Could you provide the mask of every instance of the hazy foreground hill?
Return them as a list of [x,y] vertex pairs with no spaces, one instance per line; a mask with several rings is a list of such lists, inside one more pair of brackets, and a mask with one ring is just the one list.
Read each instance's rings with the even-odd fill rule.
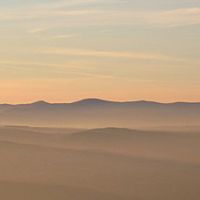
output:
[[109,128],[85,130],[50,128],[12,127],[0,127],[0,197],[4,200],[94,200],[200,200],[200,159],[199,155],[200,149],[200,135],[198,131],[191,132],[143,131],[127,129]]
[[16,105],[0,104],[0,123],[3,125],[11,125],[15,124],[18,125],[51,126],[76,127],[88,127],[92,128],[97,127],[104,127],[108,126],[133,128],[155,126],[175,126],[179,125],[192,126],[200,125],[200,103],[172,103],[166,104],[144,101],[122,102],[114,102],[95,99],[86,99],[84,100],[72,103],[52,104],[42,101],[37,102],[30,104]]

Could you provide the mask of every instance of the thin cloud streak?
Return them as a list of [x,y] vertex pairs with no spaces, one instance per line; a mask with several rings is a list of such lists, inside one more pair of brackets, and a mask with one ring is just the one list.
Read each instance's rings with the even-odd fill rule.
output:
[[[94,69],[94,65],[93,68],[83,65],[83,63],[71,62],[61,64],[51,63],[52,64],[46,63],[32,62],[28,62],[20,61],[22,62],[16,61],[0,61],[0,71],[6,69],[7,72],[8,70],[22,72],[30,72],[34,71],[41,70],[41,66],[42,68],[46,68],[46,70],[50,70],[50,68],[53,72],[63,74],[61,75],[71,74],[75,76],[71,77],[71,79],[73,79],[77,77],[88,78],[110,79],[116,78],[114,76],[106,74],[98,74],[94,71],[90,69]],[[87,71],[85,70],[88,69]]]
[[72,38],[80,36],[77,34],[62,34],[60,35],[54,35],[49,37],[49,39],[56,39],[54,40],[59,39],[57,40],[62,39],[60,40],[65,39]]
[[35,34],[45,32],[49,30],[49,28],[42,27],[40,28],[36,28],[29,30],[28,29],[28,33]]
[[187,65],[188,66],[192,65],[196,66],[200,64],[200,59],[192,59],[188,57],[182,58],[171,55],[167,55],[158,53],[147,53],[133,52],[113,51],[104,51],[84,49],[76,49],[58,48],[49,48],[39,53],[52,55],[69,56],[81,56],[91,58],[89,57],[94,57],[99,58],[97,57],[112,58],[127,59],[131,60],[144,61],[154,61],[159,62],[163,64],[165,62],[172,62],[177,64],[177,66],[181,64]]
[[[175,9],[169,10],[153,10],[155,11],[147,10],[120,10],[108,9],[106,10],[90,7],[87,9],[79,7],[73,8],[68,7],[69,3],[63,2],[62,3],[46,5],[42,6],[42,5],[33,6],[28,8],[20,8],[10,9],[0,8],[0,21],[6,21],[31,20],[46,19],[48,24],[50,22],[47,20],[55,20],[59,19],[62,21],[64,19],[71,23],[69,25],[74,23],[74,25],[78,26],[85,22],[85,25],[107,25],[123,25],[121,24],[130,25],[151,25],[172,27],[175,26],[186,26],[191,25],[200,24],[200,7],[182,8]],[[89,0],[91,1],[77,1],[77,5],[80,3],[84,3],[91,2],[95,3],[96,1]],[[65,26],[66,21],[59,25],[61,26]],[[52,26],[51,23],[47,25]],[[43,27],[40,28],[42,31]]]
[[64,55],[71,56],[75,56],[100,57],[120,58],[130,59],[143,60],[157,60],[164,61],[171,60],[171,58],[165,55],[160,54],[142,53],[125,52],[115,51],[102,51],[83,49],[75,49],[57,48],[50,48],[43,51],[44,54]]
[[193,8],[182,8],[173,10],[161,11],[153,12],[149,12],[149,16],[147,17],[146,13],[144,13],[144,19],[146,23],[148,23],[158,25],[175,26],[173,27],[180,26],[184,26],[191,25],[200,24],[200,7],[195,7]]

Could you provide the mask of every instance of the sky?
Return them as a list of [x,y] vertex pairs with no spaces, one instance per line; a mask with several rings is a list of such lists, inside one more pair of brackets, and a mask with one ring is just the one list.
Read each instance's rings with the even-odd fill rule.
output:
[[150,100],[163,102],[184,101],[200,101],[200,0],[93,0],[0,0],[0,92],[0,103],[24,103],[42,100],[53,102],[69,102],[85,98],[99,98],[119,101],[136,100]]

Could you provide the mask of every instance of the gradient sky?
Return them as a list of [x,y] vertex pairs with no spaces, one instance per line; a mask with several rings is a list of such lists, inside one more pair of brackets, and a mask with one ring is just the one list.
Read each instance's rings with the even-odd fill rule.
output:
[[0,0],[0,92],[0,103],[20,103],[44,100],[51,102],[67,102],[79,99],[91,97],[118,100],[137,100],[142,99],[166,102],[171,101],[200,101],[200,0],[194,0],[66,0]]

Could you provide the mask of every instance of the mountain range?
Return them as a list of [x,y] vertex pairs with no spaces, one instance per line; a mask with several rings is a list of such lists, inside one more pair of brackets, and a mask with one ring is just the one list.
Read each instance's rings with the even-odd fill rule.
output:
[[0,104],[0,125],[21,125],[36,126],[59,127],[91,128],[102,127],[117,127],[136,128],[147,127],[170,126],[198,126],[200,123],[200,103],[181,102],[169,103],[161,103],[149,101],[139,101],[117,102],[98,99],[84,99],[71,103],[49,103],[44,101],[40,101],[28,104],[19,104],[15,105],[7,104]]

